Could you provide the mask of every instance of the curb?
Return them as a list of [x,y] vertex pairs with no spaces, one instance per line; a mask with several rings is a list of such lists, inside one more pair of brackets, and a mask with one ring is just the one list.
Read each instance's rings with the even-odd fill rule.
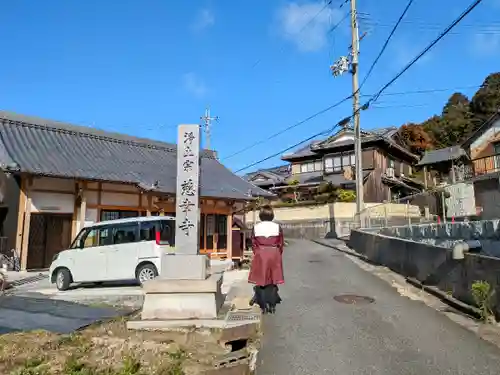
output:
[[[459,311],[468,315],[476,319],[480,319],[481,315],[479,309],[473,306],[467,304],[447,294],[436,287],[424,285],[419,281],[410,277],[405,277],[405,281],[409,284],[420,289],[436,297],[445,303]],[[383,266],[372,261],[365,256],[352,250],[341,249],[337,246],[325,243],[320,240],[311,240],[318,244],[356,257],[372,265]]]

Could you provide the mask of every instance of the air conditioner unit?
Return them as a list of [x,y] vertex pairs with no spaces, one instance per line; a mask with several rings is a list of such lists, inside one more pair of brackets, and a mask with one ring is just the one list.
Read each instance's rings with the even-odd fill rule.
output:
[[394,168],[391,167],[386,169],[385,173],[387,177],[394,178]]

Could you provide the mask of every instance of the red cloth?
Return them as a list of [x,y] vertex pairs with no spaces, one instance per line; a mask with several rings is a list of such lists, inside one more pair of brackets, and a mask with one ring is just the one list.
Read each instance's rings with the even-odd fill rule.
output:
[[272,284],[284,284],[282,257],[284,242],[283,233],[280,227],[278,236],[265,237],[261,236],[255,236],[255,231],[252,231],[252,249],[254,254],[251,267],[249,274],[248,281],[259,286],[264,286]]

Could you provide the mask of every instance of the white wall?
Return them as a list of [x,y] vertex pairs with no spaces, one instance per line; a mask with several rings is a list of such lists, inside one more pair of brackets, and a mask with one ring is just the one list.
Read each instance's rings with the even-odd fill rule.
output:
[[53,193],[39,192],[35,191],[30,194],[31,200],[31,212],[58,213],[73,214],[75,199],[74,194],[60,193]]

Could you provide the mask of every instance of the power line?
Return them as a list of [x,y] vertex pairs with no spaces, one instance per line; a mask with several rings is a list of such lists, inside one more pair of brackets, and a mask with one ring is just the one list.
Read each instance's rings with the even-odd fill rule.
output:
[[[392,79],[387,83],[362,106],[357,109],[353,114],[340,122],[330,129],[332,130],[341,123],[349,119],[354,117],[354,115],[362,110],[365,110],[369,108],[370,103],[376,101],[388,87],[389,87],[407,71],[412,66],[421,58],[435,45],[459,23],[475,8],[483,1],[481,0],[475,0],[462,14],[449,25],[446,29],[409,63]],[[238,173],[268,160],[274,157],[278,156],[291,149],[296,147],[301,144],[321,135],[330,130],[320,132],[297,143],[283,150],[265,158],[239,169],[234,173]],[[351,96],[344,100],[348,100]],[[324,109],[322,112],[327,112]]]
[[[345,21],[350,15],[350,13],[348,11],[331,29],[327,32],[332,33],[344,22],[342,21]],[[343,4],[345,4],[344,2]]]
[[328,129],[324,130],[298,142],[293,145],[286,148],[276,153],[258,161],[244,167],[234,172],[234,173],[238,173],[273,158],[281,155],[285,152],[297,147],[304,143],[312,140],[317,137],[322,136],[331,132],[341,123],[337,123],[339,124],[336,124],[332,127]]
[[340,100],[334,104],[321,110],[306,118],[300,121],[277,132],[266,138],[256,142],[236,152],[231,154],[228,156],[221,159],[222,160],[226,160],[247,151],[252,148],[268,141],[286,132],[307,122],[329,111],[334,108],[339,106],[348,100],[352,98],[352,95],[350,95]]
[[368,104],[372,101],[376,101],[383,91],[384,91],[394,83],[398,79],[412,66],[421,58],[445,36],[459,23],[475,8],[484,0],[475,0],[463,13],[448,26],[445,30],[441,32],[439,36],[435,39],[420,53],[407,64],[399,73],[379,90],[367,103]]
[[396,31],[401,22],[412,4],[414,0],[409,0],[409,1],[406,6],[390,33],[383,45],[379,53],[370,67],[361,84],[358,90],[361,90],[363,86],[371,74],[374,68],[385,51],[389,43]]
[[[485,85],[475,85],[473,86],[467,86],[448,88],[429,89],[417,90],[412,90],[399,92],[395,92],[383,93],[378,96],[396,96],[414,94],[423,94],[441,92],[454,91],[470,89],[477,89],[483,87],[485,87]],[[370,97],[374,95],[375,94],[363,94],[360,96],[365,97]]]

